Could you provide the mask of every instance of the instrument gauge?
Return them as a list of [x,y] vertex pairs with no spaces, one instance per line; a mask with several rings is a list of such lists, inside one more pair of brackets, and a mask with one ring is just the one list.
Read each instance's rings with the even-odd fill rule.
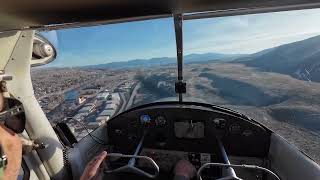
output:
[[231,125],[230,124],[229,131],[230,133],[235,134],[240,134],[241,132],[241,127],[239,123],[235,123]]
[[147,124],[151,123],[151,117],[148,115],[142,115],[141,114],[140,119],[141,124]]
[[252,136],[254,134],[252,130],[246,129],[248,130],[244,130],[242,134],[244,136],[249,137],[247,136]]
[[220,129],[224,129],[226,125],[226,120],[222,118],[216,118],[212,120],[213,123],[215,128]]
[[157,126],[162,126],[166,125],[167,121],[166,120],[163,116],[158,116],[157,118],[156,116],[155,122]]

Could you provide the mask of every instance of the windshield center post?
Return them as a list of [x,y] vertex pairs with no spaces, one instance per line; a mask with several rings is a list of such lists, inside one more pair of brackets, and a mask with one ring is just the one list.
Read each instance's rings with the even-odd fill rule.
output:
[[186,93],[186,84],[187,83],[183,82],[183,33],[182,29],[183,23],[183,15],[181,14],[174,14],[174,19],[175,31],[177,54],[177,62],[178,74],[178,78],[175,84],[175,92],[178,93],[179,97],[179,102],[182,102],[183,100],[183,93]]

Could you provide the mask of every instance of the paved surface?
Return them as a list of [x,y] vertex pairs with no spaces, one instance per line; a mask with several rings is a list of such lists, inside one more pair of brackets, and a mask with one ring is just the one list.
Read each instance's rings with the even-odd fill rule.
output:
[[119,92],[121,93],[119,93],[121,101],[121,106],[116,114],[118,114],[124,111],[125,110],[127,110],[125,108],[127,104],[127,101],[125,95],[124,97],[124,93]]
[[135,86],[133,90],[127,103],[126,106],[125,110],[129,109],[131,107],[133,103],[134,97],[136,96],[137,92],[137,91],[141,86],[141,82],[138,82]]

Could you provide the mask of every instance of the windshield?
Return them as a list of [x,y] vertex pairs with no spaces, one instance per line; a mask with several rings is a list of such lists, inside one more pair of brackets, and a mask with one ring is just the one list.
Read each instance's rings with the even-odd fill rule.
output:
[[[184,41],[184,79],[187,84],[187,92],[184,96],[184,101],[192,101],[220,105],[244,113],[272,129],[300,148],[319,162],[320,138],[320,119],[319,115],[320,79],[319,67],[320,49],[320,9],[260,14],[184,21],[183,37]],[[58,122],[66,122],[79,140],[87,134],[86,129],[93,130],[101,125],[117,114],[133,107],[158,101],[177,101],[174,85],[177,79],[176,46],[173,18],[161,19],[82,28],[59,30],[51,34],[57,36],[55,45],[58,53],[55,61],[42,67],[32,69],[32,77],[35,94],[39,102],[52,125]],[[50,32],[41,32],[46,36],[50,36]]]

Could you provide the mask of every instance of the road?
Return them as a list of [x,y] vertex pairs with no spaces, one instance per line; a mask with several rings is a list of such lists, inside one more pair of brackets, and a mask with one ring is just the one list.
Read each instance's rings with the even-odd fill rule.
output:
[[133,89],[129,99],[126,105],[125,111],[126,110],[128,109],[132,106],[134,98],[136,95],[137,91],[141,86],[141,82],[139,82],[135,85],[134,89]]
[[127,106],[127,101],[123,93],[120,92],[119,94],[121,99],[121,107],[119,109],[116,114],[118,114],[124,111],[125,109],[126,111],[125,107]]
[[129,99],[128,101],[124,94],[125,93],[119,92],[119,93],[121,100],[122,104],[121,102],[121,107],[119,109],[117,113],[118,114],[128,109],[132,106],[134,98],[136,94],[138,89],[140,88],[141,84],[140,82],[136,84],[133,89],[130,95]]

